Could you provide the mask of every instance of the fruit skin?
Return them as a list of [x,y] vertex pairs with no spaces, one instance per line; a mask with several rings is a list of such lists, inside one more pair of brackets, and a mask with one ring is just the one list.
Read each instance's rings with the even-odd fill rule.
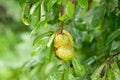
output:
[[57,57],[62,60],[65,61],[66,61],[70,60],[73,56],[73,39],[71,35],[68,31],[64,30],[63,29],[62,33],[58,33],[60,32],[58,30],[55,34],[54,41],[54,45],[55,53],[56,57]]

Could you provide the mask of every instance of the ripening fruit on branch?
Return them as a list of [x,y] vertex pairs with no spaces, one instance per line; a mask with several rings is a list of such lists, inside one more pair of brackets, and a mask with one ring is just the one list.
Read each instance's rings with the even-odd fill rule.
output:
[[54,45],[55,53],[56,57],[57,57],[62,60],[65,61],[70,60],[73,56],[73,39],[71,35],[68,31],[64,30],[63,30],[61,34],[58,30],[55,34],[54,41]]

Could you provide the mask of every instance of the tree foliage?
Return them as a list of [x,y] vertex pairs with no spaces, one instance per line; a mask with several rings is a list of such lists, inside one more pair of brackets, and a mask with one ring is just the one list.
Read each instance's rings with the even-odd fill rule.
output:
[[[26,80],[90,80],[120,80],[120,54],[119,56],[120,50],[120,27],[120,1],[118,0],[21,0],[19,1],[21,8],[22,6],[22,21],[32,29],[31,35],[33,40],[33,48],[31,54],[31,58],[24,64],[22,72],[23,76],[25,73],[27,78]],[[67,61],[63,61],[59,59],[55,56],[54,45],[53,40],[54,42],[54,36],[55,32],[61,29],[61,27],[66,30],[72,35],[74,43],[74,56],[71,60]],[[22,80],[22,76],[18,78]]]

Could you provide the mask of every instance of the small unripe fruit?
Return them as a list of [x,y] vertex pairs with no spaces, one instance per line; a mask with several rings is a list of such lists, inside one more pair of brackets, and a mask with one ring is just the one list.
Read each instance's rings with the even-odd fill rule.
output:
[[73,56],[73,39],[69,32],[65,30],[63,30],[62,33],[58,32],[56,32],[54,39],[54,45],[55,53],[56,57],[57,57],[62,60],[65,61],[70,60]]

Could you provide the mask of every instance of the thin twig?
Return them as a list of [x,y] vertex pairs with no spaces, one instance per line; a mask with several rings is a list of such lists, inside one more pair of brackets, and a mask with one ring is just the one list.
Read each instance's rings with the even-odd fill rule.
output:
[[119,53],[120,55],[120,52],[116,52],[115,54],[109,56],[108,58],[108,62],[111,63],[113,58],[117,56]]

